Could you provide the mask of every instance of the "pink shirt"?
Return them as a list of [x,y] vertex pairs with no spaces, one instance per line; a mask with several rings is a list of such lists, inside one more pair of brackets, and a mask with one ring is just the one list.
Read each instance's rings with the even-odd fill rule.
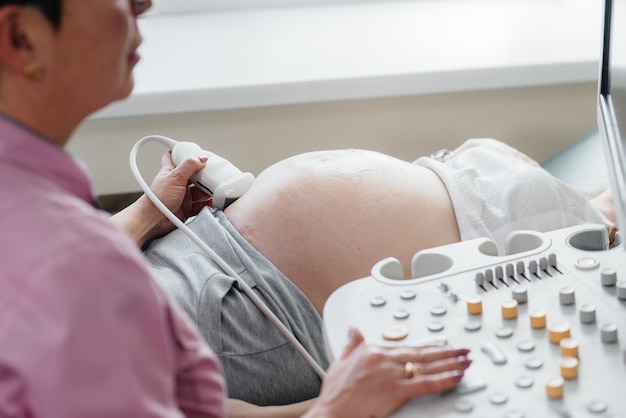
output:
[[129,238],[110,223],[105,215],[91,206],[92,194],[89,179],[72,158],[61,149],[7,119],[0,117],[0,417],[114,418],[226,416],[225,385],[216,356],[203,341],[189,319],[169,300],[144,267],[140,252]]

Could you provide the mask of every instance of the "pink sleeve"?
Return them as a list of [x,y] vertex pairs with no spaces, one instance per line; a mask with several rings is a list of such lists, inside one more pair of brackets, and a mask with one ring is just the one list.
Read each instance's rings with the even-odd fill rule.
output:
[[226,416],[226,390],[222,371],[215,355],[204,341],[193,323],[182,310],[173,301],[170,305],[170,314],[171,326],[176,340],[177,386],[176,392],[179,404],[188,418],[205,417],[209,416],[214,417]]
[[[65,252],[38,266],[25,282],[23,291],[12,304],[9,317],[0,320],[0,336],[3,340],[0,356],[0,417],[7,411],[14,411],[16,416],[44,416],[52,418],[105,417],[177,417],[190,416],[216,417],[225,415],[224,382],[215,356],[206,346],[195,331],[172,305],[141,264],[139,255],[125,253],[106,245],[91,244]],[[9,374],[12,378],[12,390],[7,392],[1,388]]]

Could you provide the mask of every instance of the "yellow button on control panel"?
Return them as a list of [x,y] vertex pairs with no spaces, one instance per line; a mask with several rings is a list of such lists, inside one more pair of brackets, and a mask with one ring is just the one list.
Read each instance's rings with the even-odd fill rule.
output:
[[564,378],[560,377],[556,377],[548,380],[546,384],[546,392],[547,396],[551,399],[559,399],[563,397]]
[[554,322],[548,325],[549,340],[553,343],[559,344],[561,340],[565,339],[570,337],[570,324],[566,322]]
[[546,327],[546,313],[543,311],[535,311],[530,313],[530,317],[531,327],[535,329],[541,329]]
[[577,358],[573,357],[562,357],[560,364],[561,372],[561,376],[566,379],[576,379],[578,376],[578,370],[579,362]]
[[474,296],[467,299],[467,309],[468,313],[473,315],[477,315],[482,313],[482,298],[478,296]]
[[518,303],[516,300],[512,299],[504,302],[503,302],[501,306],[502,316],[505,319],[513,319],[517,318],[518,314]]
[[561,355],[563,357],[574,357],[578,358],[579,353],[578,349],[579,345],[577,341],[571,338],[565,338],[560,341]]

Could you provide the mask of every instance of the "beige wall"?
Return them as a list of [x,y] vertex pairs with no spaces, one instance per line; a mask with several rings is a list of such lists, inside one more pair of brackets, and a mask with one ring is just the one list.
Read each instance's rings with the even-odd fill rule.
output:
[[[293,154],[311,150],[335,148],[364,148],[376,150],[409,160],[445,147],[452,148],[468,137],[493,137],[506,141],[537,159],[542,160],[596,129],[596,83],[431,95],[308,104],[141,117],[89,120],[79,130],[68,148],[86,162],[93,173],[97,192],[103,195],[139,190],[129,170],[128,157],[131,148],[138,139],[149,134],[161,134],[180,140],[194,140],[205,148],[230,160],[242,169],[256,174],[271,163]],[[149,145],[140,154],[143,162],[140,166],[149,178],[158,168],[159,160],[166,148]]]

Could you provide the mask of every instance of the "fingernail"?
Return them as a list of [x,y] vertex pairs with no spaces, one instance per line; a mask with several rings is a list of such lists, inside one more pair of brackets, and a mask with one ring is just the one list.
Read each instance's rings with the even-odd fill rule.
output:
[[460,356],[462,357],[457,357],[457,361],[458,360],[460,364],[466,368],[470,366],[472,363],[474,361],[466,357]]
[[456,349],[456,355],[459,356],[465,356],[471,352],[471,350],[466,348]]
[[355,331],[353,327],[350,327],[348,333],[348,338],[351,340],[353,338],[354,334]]
[[198,157],[200,162],[203,163],[207,162],[208,161],[208,157],[206,156],[202,156]]
[[464,376],[464,373],[461,371],[456,370],[452,372],[452,376],[453,380],[457,382],[461,381]]

